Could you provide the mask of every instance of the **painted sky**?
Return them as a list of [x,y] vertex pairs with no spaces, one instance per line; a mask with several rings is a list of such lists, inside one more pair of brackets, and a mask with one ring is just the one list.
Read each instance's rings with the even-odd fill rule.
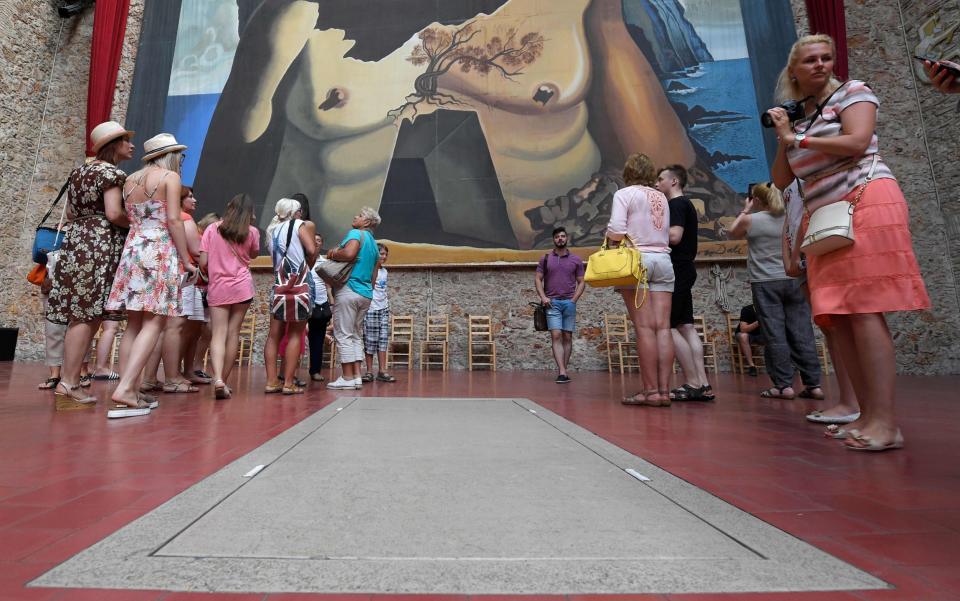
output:
[[678,0],[685,10],[686,17],[695,28],[715,60],[724,60],[748,57],[739,0]]

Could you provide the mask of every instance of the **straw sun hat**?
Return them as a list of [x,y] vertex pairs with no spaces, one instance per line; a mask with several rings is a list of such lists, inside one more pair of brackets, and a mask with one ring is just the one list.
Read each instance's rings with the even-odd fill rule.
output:
[[90,140],[92,144],[92,149],[94,153],[98,152],[105,145],[119,138],[127,135],[132,136],[136,132],[127,130],[121,125],[114,121],[108,121],[98,125],[90,132]]
[[141,161],[146,162],[168,153],[187,149],[187,146],[179,143],[172,134],[166,133],[160,133],[144,142],[144,154]]

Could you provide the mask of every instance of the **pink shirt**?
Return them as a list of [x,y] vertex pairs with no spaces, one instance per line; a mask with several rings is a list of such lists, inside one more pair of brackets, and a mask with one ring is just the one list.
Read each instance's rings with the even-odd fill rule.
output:
[[259,254],[259,232],[254,226],[250,226],[246,242],[241,245],[226,241],[220,234],[219,227],[222,222],[218,221],[207,227],[201,239],[201,251],[207,253],[207,272],[209,279],[207,290],[207,301],[210,306],[220,306],[238,303],[250,300],[255,296],[255,288],[249,266],[251,259]]
[[614,234],[626,234],[634,244],[636,248],[642,252],[669,253],[669,222],[668,201],[662,193],[654,189],[638,185],[627,187],[616,192],[612,202],[611,215],[607,231]]

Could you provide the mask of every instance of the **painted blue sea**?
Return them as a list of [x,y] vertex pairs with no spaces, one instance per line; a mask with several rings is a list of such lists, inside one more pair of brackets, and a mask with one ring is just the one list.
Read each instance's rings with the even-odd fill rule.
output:
[[749,117],[741,120],[714,123],[695,124],[688,130],[690,135],[711,153],[718,151],[726,155],[744,155],[755,158],[727,163],[713,168],[714,172],[737,192],[745,192],[749,183],[769,180],[769,168],[765,156],[749,58],[703,63],[696,69],[677,79],[670,79],[663,82],[665,90],[674,80],[690,88],[667,92],[671,102],[686,104],[689,108],[699,105],[708,111],[730,111]]

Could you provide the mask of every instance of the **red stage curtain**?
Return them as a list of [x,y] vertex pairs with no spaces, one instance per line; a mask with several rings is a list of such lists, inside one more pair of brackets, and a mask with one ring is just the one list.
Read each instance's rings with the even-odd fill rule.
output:
[[810,33],[822,33],[830,35],[835,41],[836,49],[834,72],[838,79],[844,82],[848,77],[848,63],[847,42],[844,7],[843,0],[805,0],[809,21]]
[[95,3],[94,25],[91,49],[87,105],[86,134],[87,156],[93,155],[90,145],[89,134],[96,125],[110,119],[129,8],[129,0],[101,0]]

